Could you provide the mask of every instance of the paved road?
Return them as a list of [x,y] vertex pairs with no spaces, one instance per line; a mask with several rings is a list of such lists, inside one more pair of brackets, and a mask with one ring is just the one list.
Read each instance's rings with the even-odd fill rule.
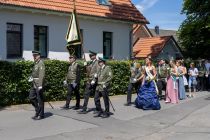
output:
[[[74,110],[61,110],[59,107],[63,105],[64,102],[55,102],[51,103],[56,108],[52,110],[46,102],[46,114],[47,118],[43,120],[37,121],[32,120],[30,117],[34,115],[33,108],[29,105],[22,105],[9,107],[5,108],[0,111],[0,140],[77,140],[189,140],[210,140],[210,92],[198,92],[195,98],[186,99],[178,104],[166,104],[162,101],[161,103],[162,109],[158,111],[143,111],[138,109],[133,106],[128,107],[123,105],[126,99],[126,96],[113,96],[111,99],[117,111],[108,119],[96,118],[93,117],[94,115],[92,111],[87,114],[79,114]],[[90,108],[94,108],[93,100],[90,100]],[[71,104],[74,105],[75,101]]]

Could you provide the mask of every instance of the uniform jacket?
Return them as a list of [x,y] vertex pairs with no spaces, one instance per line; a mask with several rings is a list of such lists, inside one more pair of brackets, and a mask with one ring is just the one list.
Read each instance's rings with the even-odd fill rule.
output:
[[35,62],[32,72],[32,76],[34,81],[34,86],[35,88],[40,87],[44,86],[43,85],[43,83],[45,75],[45,66],[42,60],[38,60],[40,61]]
[[138,79],[142,74],[142,72],[140,68],[132,67],[130,69],[131,74],[130,79],[130,83],[135,83],[134,79]]
[[68,72],[66,78],[66,80],[69,84],[74,83],[79,84],[80,82],[80,67],[78,63],[74,62],[71,64],[70,65],[68,69]]
[[97,74],[100,68],[98,64],[98,60],[96,60],[92,61],[93,62],[89,65],[88,66],[88,73],[87,71],[88,75],[88,81],[90,82],[95,79],[94,75]]
[[162,64],[164,65],[159,65],[157,68],[157,78],[160,79],[167,78],[168,77],[168,73],[169,69],[168,71],[169,67],[167,64]]
[[103,91],[104,90],[103,85],[105,85],[107,89],[110,85],[111,81],[113,77],[113,74],[111,68],[108,66],[103,66],[105,67],[101,67],[98,72],[98,84],[96,88],[96,90],[101,91]]

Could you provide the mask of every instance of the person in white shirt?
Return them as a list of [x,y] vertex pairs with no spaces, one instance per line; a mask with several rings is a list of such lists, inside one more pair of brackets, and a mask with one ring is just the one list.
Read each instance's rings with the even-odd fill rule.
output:
[[[193,63],[191,63],[190,66],[190,68],[188,72],[189,78],[189,93],[190,91],[189,97],[193,97],[196,90],[197,80],[196,79],[198,75],[198,70],[199,69],[195,68],[195,64]],[[192,94],[191,88],[193,88],[193,92]]]

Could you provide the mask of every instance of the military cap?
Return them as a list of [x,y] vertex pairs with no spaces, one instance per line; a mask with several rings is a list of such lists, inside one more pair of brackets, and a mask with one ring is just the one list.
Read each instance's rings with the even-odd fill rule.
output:
[[35,50],[31,52],[33,53],[31,54],[36,54],[40,55],[40,52]]
[[98,57],[100,63],[101,61],[105,62],[108,60],[106,58]]
[[97,53],[90,50],[89,51],[90,55],[97,55]]

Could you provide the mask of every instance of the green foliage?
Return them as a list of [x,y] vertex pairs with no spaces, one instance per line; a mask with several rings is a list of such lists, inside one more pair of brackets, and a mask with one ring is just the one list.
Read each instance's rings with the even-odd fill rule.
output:
[[[33,62],[29,61],[22,61],[12,62],[0,61],[0,106],[15,104],[29,103],[28,96],[29,91],[31,87],[31,83],[28,83],[28,78],[32,72]],[[69,63],[65,61],[51,60],[44,61],[46,69],[45,84],[45,100],[48,101],[65,100],[66,98],[67,89],[63,86],[63,82],[67,73],[68,67],[69,67]],[[110,91],[112,95],[124,94],[127,89],[130,73],[129,69],[130,63],[129,61],[109,61],[107,64],[111,67],[114,75]],[[80,93],[82,96],[84,92],[85,80],[84,82],[85,76],[85,68],[82,61],[77,62],[81,65],[81,79]]]
[[32,62],[26,61],[17,61],[16,63],[0,61],[0,101],[0,105],[16,104],[21,103],[27,103],[28,101],[27,97],[30,86],[31,85],[27,82],[27,78],[30,73],[31,73],[30,69],[32,65]]
[[210,40],[209,36],[210,32],[210,1],[208,0],[184,0],[184,3],[182,11],[183,14],[186,14],[186,19],[182,24],[180,27],[179,32],[179,38],[180,42],[183,47],[183,51],[185,56],[188,57],[195,59],[200,58],[209,58],[210,50],[209,48],[210,44]]

